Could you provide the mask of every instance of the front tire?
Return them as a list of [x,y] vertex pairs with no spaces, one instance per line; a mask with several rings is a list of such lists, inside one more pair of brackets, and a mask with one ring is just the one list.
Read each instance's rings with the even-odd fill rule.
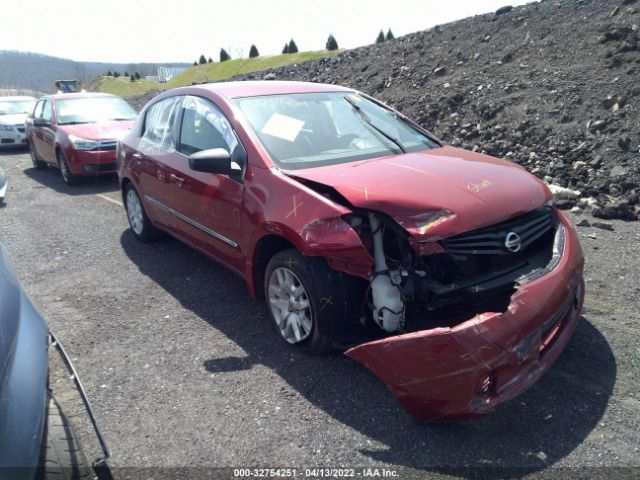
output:
[[332,332],[337,324],[342,323],[345,317],[345,303],[341,282],[335,278],[338,274],[330,269],[322,258],[314,257],[305,257],[293,248],[275,254],[270,260],[267,266],[264,279],[264,289],[268,312],[281,338],[290,344],[315,354],[323,354],[334,350]]
[[46,162],[39,159],[32,144],[30,142],[29,146],[30,154],[33,166],[36,170],[43,170],[47,168],[47,164]]
[[65,155],[61,150],[58,150],[57,153],[58,164],[60,169],[63,180],[68,186],[72,186],[76,185],[80,182],[80,178],[77,175],[73,174],[71,170]]
[[146,213],[139,195],[132,183],[128,183],[125,189],[125,207],[131,229],[135,237],[140,241],[145,243],[157,240],[161,237],[161,232],[153,226]]

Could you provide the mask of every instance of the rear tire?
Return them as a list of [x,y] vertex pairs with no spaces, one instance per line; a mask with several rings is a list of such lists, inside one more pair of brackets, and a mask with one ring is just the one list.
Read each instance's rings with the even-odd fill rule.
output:
[[93,471],[89,464],[72,427],[58,405],[53,396],[49,396],[46,425],[45,425],[37,478],[39,480],[49,480],[53,479],[70,480],[86,479],[93,478]]
[[162,235],[161,231],[154,227],[147,215],[139,195],[132,183],[128,183],[125,189],[124,202],[125,200],[125,207],[131,230],[136,238],[140,241],[145,243],[158,240]]
[[57,154],[58,163],[63,180],[68,186],[72,186],[76,185],[80,182],[80,178],[76,175],[72,173],[65,155],[61,150],[58,150],[56,156]]
[[37,170],[43,170],[47,168],[47,164],[46,162],[39,159],[32,144],[29,144],[29,148],[32,162],[33,163],[33,167]]

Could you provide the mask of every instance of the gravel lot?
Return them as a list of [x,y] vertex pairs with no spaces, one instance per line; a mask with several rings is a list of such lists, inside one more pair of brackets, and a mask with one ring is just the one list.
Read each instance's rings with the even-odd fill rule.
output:
[[[346,467],[377,466],[401,470],[401,477],[424,475],[470,475],[473,471],[501,475],[507,467],[512,475],[544,477],[579,475],[610,477],[637,475],[640,471],[640,348],[638,340],[640,313],[640,223],[612,221],[614,231],[579,227],[587,262],[586,273],[587,293],[584,316],[571,343],[549,374],[525,394],[486,417],[468,422],[419,426],[413,423],[382,384],[366,369],[338,354],[321,358],[300,354],[279,340],[264,311],[264,305],[250,300],[242,280],[171,238],[147,246],[136,242],[128,228],[115,177],[103,178],[75,187],[65,187],[57,170],[34,171],[27,151],[0,152],[0,164],[10,181],[5,205],[0,207],[0,239],[7,247],[23,284],[73,358],[113,452],[112,467],[115,478],[126,478],[135,471],[124,467],[302,467],[323,466]],[[180,470],[196,476],[205,470]],[[149,478],[155,475],[148,470],[137,470]],[[82,437],[92,438],[81,425]]]

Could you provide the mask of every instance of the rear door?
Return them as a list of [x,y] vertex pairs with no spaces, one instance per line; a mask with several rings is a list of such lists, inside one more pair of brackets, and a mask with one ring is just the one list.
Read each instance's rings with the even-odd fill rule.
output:
[[176,121],[182,100],[182,95],[165,99],[151,106],[146,113],[142,134],[136,147],[137,152],[133,153],[132,170],[138,179],[141,196],[149,214],[156,223],[160,223],[167,228],[173,229],[175,224],[174,217],[171,213],[172,196],[171,181],[168,171],[168,165],[172,163],[172,159],[175,154]]

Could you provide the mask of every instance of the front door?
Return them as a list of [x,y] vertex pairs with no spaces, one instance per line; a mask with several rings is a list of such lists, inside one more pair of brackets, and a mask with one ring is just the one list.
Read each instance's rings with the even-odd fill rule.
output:
[[213,103],[200,97],[186,96],[183,101],[183,111],[175,154],[170,161],[168,173],[173,193],[172,205],[178,224],[181,236],[195,247],[218,259],[233,269],[242,272],[244,264],[240,244],[242,221],[241,211],[243,195],[242,166],[236,165],[238,174],[229,175],[217,174],[193,171],[189,167],[189,155],[202,150],[222,148],[232,153],[232,159],[244,150],[226,117]]

